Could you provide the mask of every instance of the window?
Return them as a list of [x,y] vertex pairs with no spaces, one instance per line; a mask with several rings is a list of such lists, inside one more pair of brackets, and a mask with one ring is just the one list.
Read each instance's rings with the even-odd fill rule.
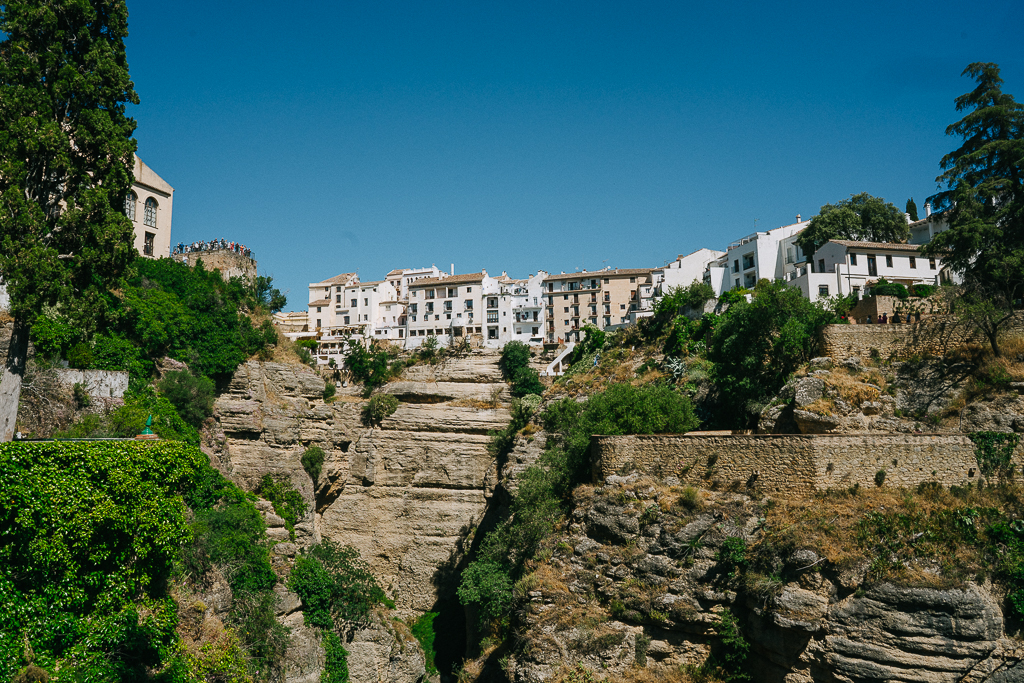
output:
[[850,265],[855,266],[857,265],[857,254],[851,252],[850,257]]
[[353,298],[352,300],[351,298],[351,307],[357,307],[357,299]]
[[734,273],[739,272],[739,260],[734,260],[733,267],[733,271]]
[[929,261],[929,267],[932,271],[936,269],[936,262],[934,258],[930,258]]
[[498,339],[498,332],[497,327],[489,327],[488,330],[488,339]]
[[620,304],[620,310],[624,310],[626,309],[626,305],[624,304]]
[[350,324],[350,316],[344,316],[343,320],[346,325]]
[[606,326],[610,326],[611,324],[611,318],[607,316],[605,316],[604,319],[604,325]]
[[449,298],[453,298],[457,297],[457,288],[447,288],[447,297]]
[[427,302],[426,305],[426,309],[425,309],[427,313],[432,313],[434,310],[434,306],[433,302]]
[[487,308],[498,308],[498,301],[497,297],[489,297],[487,300]]
[[569,297],[568,294],[564,294],[566,295],[563,295],[563,300],[568,300]]
[[444,301],[443,307],[444,306],[444,311],[448,312],[452,311],[453,307],[451,301]]
[[467,293],[471,293],[472,291],[472,287],[467,287],[466,290]]
[[893,267],[893,259],[891,255],[888,255],[885,257],[886,261],[886,267],[891,268]]
[[431,299],[435,298],[435,290],[431,289],[427,290],[426,291],[426,297],[427,299]]
[[489,312],[487,315],[487,323],[498,323],[498,316],[497,312]]
[[336,303],[340,304],[342,300],[342,298],[340,294],[339,294],[337,295],[336,296]]
[[316,322],[316,326],[317,328],[321,327],[321,319],[317,319]]
[[874,255],[867,255],[868,273],[869,276],[876,276],[877,272],[876,259]]
[[609,284],[609,279],[607,278],[606,277],[603,281],[604,284]]
[[316,312],[321,312],[321,307],[319,306],[315,307],[317,308]]
[[146,232],[144,238],[144,242],[143,251],[144,255],[149,256],[154,256],[154,250],[155,234],[150,232]]
[[418,311],[418,304],[414,304],[416,303],[410,305],[410,312],[415,315]]
[[125,200],[125,206],[124,208],[126,216],[132,221],[136,221],[136,205],[138,198],[134,192],[130,192]]
[[465,300],[464,303],[464,309],[468,311],[473,310],[473,300],[469,299],[471,300]]
[[912,256],[910,257],[909,258],[909,267],[912,269],[916,269],[916,258]]
[[554,287],[553,283],[548,283],[548,291],[551,292],[554,290]]
[[636,282],[636,278],[634,277],[630,277],[630,283],[634,283]]
[[819,285],[818,292],[818,297],[829,297],[829,289],[828,285]]
[[750,253],[743,256],[743,269],[746,270],[754,267],[754,254]]
[[369,305],[369,301],[368,298],[364,298],[364,306],[368,306]]
[[734,282],[734,289],[739,289],[740,285],[740,283],[739,279],[735,279]]
[[157,223],[157,201],[151,197],[146,199],[144,210],[144,225],[152,227],[156,227]]
[[539,328],[537,327],[532,327],[532,333],[533,335],[537,335],[539,332]]
[[567,313],[569,312],[569,307],[564,307],[564,312]]
[[824,273],[826,272],[824,259],[819,259],[819,271],[820,273]]

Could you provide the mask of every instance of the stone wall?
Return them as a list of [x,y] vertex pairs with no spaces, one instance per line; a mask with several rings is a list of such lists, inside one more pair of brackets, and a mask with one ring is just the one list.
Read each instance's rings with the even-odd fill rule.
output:
[[[756,487],[768,493],[811,493],[832,488],[847,488],[854,485],[875,486],[877,472],[885,470],[885,486],[911,487],[925,481],[937,481],[947,485],[963,485],[978,481],[980,474],[973,443],[966,436],[930,434],[810,435],[697,435],[594,436],[591,443],[595,479],[602,480],[611,475],[624,475],[636,471],[658,477],[675,477],[685,483],[707,487],[743,488]],[[1024,449],[1019,446],[1012,460],[1016,471],[1024,464]]]
[[219,269],[223,278],[228,281],[231,277],[244,277],[253,280],[257,274],[257,264],[255,260],[230,250],[224,249],[220,250],[193,252],[185,254],[175,254],[171,257],[176,261],[181,262],[194,266],[198,260],[202,260],[204,265],[207,270]]
[[[877,325],[829,325],[822,330],[821,353],[836,359],[858,356],[865,358],[875,356],[885,359],[931,354],[942,355],[947,349],[967,343],[988,343],[983,337],[952,318],[943,316],[935,316],[918,323]],[[1018,315],[1016,320],[1004,329],[1003,337],[1024,337],[1024,317]]]
[[79,384],[83,386],[90,397],[97,398],[122,398],[128,387],[129,373],[125,371],[83,370],[63,368],[55,370],[61,382],[69,387]]

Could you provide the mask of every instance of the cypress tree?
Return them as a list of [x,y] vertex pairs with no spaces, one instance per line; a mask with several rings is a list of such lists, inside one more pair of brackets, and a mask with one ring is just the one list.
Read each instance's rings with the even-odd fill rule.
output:
[[919,220],[918,215],[918,210],[915,202],[912,196],[907,202],[905,211],[910,217],[911,221],[915,221]]
[[56,306],[84,333],[92,331],[107,306],[109,290],[118,286],[134,258],[133,227],[122,211],[132,183],[135,121],[126,115],[126,103],[138,103],[129,74],[124,42],[128,27],[128,13],[124,2],[112,0],[8,0],[0,6],[0,97],[0,167],[0,276],[10,293],[13,329],[6,355],[0,355],[0,440],[11,440],[26,362],[29,326],[45,307]]

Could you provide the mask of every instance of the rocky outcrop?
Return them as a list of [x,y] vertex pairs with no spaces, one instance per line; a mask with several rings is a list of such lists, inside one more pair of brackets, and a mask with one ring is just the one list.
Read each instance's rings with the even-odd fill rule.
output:
[[946,590],[867,582],[867,563],[835,568],[811,549],[798,549],[779,559],[770,576],[747,570],[741,582],[737,551],[762,539],[765,510],[763,503],[732,493],[698,492],[631,475],[609,477],[602,487],[578,489],[570,527],[541,554],[522,584],[528,592],[521,640],[508,666],[516,683],[539,683],[580,665],[611,681],[623,678],[629,669],[646,668],[652,678],[670,675],[682,666],[699,667],[723,646],[721,637],[729,628],[723,615],[732,615],[749,645],[748,666],[763,683],[820,683],[892,681],[999,683],[1024,680],[1024,646],[1005,634],[1001,600],[989,586],[970,582]]

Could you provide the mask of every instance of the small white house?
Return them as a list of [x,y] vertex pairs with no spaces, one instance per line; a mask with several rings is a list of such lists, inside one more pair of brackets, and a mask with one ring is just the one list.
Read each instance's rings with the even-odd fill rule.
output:
[[709,262],[703,273],[703,280],[711,286],[717,296],[728,290],[740,288],[753,288],[760,279],[776,280],[785,279],[786,275],[787,265],[792,265],[795,254],[787,253],[796,235],[807,226],[808,221],[802,221],[798,214],[796,223],[767,231],[754,233],[732,243],[723,256]]
[[826,299],[837,294],[845,295],[854,294],[860,299],[879,279],[906,285],[921,284],[938,285],[942,267],[941,259],[922,256],[918,244],[864,242],[845,240],[833,240],[819,248],[811,261],[788,274],[786,281],[789,286],[796,287],[811,301]]

